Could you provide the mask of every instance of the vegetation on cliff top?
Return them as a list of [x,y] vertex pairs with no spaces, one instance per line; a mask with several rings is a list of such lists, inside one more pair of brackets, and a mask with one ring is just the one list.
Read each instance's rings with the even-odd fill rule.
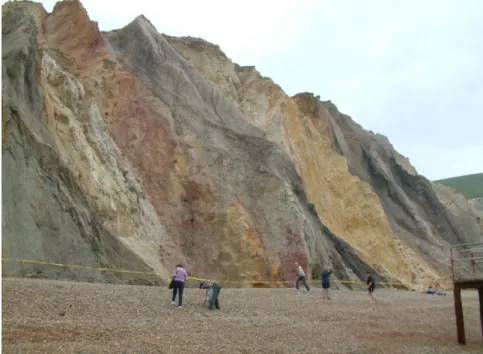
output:
[[446,186],[454,188],[458,192],[464,195],[468,199],[478,198],[483,197],[483,173],[478,173],[476,174],[466,175],[444,179],[434,181],[434,182],[442,184]]

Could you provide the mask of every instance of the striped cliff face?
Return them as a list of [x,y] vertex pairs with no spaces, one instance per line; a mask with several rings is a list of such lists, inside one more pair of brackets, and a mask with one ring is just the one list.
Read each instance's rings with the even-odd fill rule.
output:
[[[217,47],[200,39],[163,37],[142,15],[122,29],[102,34],[78,1],[59,2],[50,15],[37,3],[14,2],[3,5],[3,91],[2,102],[4,190],[3,209],[3,257],[40,260],[99,268],[106,267],[154,271],[150,281],[167,281],[174,264],[184,263],[191,274],[206,278],[256,281],[293,281],[295,261],[302,264],[309,278],[318,277],[323,264],[331,266],[339,280],[361,280],[369,269],[383,279],[422,284],[447,272],[434,258],[442,255],[450,241],[441,230],[432,231],[438,220],[443,220],[445,211],[430,199],[418,199],[409,182],[431,195],[407,161],[384,143],[381,151],[376,150],[377,140],[309,93],[288,97],[278,85],[260,76],[254,68],[234,65]],[[129,283],[134,275],[50,268],[31,263],[25,272],[43,272],[44,277]],[[4,266],[6,276],[18,276],[21,271],[16,262]],[[435,246],[435,256],[419,251],[418,237],[426,248]],[[409,180],[404,187],[396,170]],[[430,207],[435,210],[429,217],[423,212]],[[390,195],[381,183],[395,192]]]
[[[437,279],[449,282],[449,246],[467,239],[479,241],[480,235],[470,224],[477,223],[477,213],[470,213],[465,220],[461,217],[452,218],[454,211],[441,205],[430,183],[416,171],[407,158],[398,153],[385,137],[365,130],[339,111],[330,101],[325,102],[307,92],[290,97],[273,81],[259,74],[254,67],[241,67],[235,64],[216,46],[202,40],[189,37],[178,38],[168,37],[169,42],[183,57],[191,62],[207,80],[216,86],[257,126],[264,131],[264,136],[284,149],[290,156],[304,184],[307,196],[325,225],[358,251],[361,257],[401,280],[425,286]],[[427,198],[420,198],[422,192]]]

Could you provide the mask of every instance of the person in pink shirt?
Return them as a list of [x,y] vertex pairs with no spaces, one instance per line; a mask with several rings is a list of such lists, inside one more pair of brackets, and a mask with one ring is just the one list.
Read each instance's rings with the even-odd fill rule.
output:
[[172,299],[172,305],[176,305],[175,298],[176,300],[176,295],[178,295],[178,307],[181,308],[182,306],[183,293],[184,289],[185,283],[188,279],[188,274],[181,264],[178,264],[175,268],[173,272],[173,283],[174,283]]

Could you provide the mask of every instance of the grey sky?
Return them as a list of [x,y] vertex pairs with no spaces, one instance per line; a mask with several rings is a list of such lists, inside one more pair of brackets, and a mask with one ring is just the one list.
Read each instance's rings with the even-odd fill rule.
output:
[[[188,35],[203,38],[218,45],[233,61],[242,65],[255,65],[262,75],[270,77],[290,95],[306,91],[310,91],[334,102],[342,112],[348,114],[365,128],[386,135],[398,151],[409,158],[420,173],[431,179],[483,172],[483,89],[483,0],[427,0],[421,1],[351,0],[265,0],[231,1],[227,0],[141,1],[122,2],[109,0],[84,0],[84,4],[92,20],[97,21],[102,31],[123,27],[140,14],[145,14],[160,32],[175,36]],[[47,10],[51,11],[56,1],[42,1]]]

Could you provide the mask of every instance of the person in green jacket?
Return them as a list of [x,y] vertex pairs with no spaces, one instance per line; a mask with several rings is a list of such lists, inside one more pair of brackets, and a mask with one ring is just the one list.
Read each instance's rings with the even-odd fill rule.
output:
[[217,282],[213,281],[210,281],[206,282],[201,282],[200,285],[200,289],[207,289],[207,296],[208,294],[208,290],[212,290],[209,299],[208,307],[209,311],[215,309],[213,308],[220,309],[219,300],[219,295],[221,291],[221,284]]

